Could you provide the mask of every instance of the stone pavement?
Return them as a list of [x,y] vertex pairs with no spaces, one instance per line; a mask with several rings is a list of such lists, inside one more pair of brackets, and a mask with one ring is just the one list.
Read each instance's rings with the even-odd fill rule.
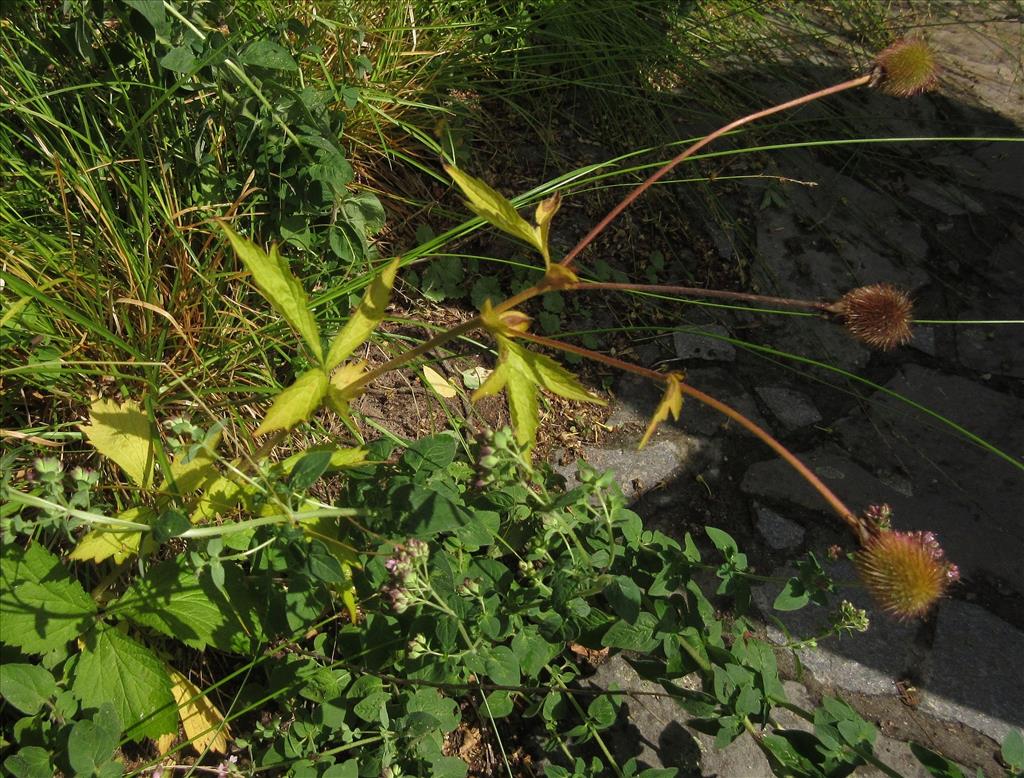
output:
[[[879,753],[903,776],[925,775],[904,742],[913,739],[994,776],[998,743],[1011,728],[1024,728],[1024,472],[1024,326],[920,325],[913,343],[890,354],[872,354],[830,323],[813,319],[721,313],[687,322],[675,335],[647,347],[646,362],[685,370],[689,382],[738,408],[776,434],[855,510],[884,501],[893,507],[895,528],[933,530],[963,573],[963,583],[926,620],[902,624],[875,613],[869,632],[826,642],[800,656],[805,672],[787,683],[795,699],[816,700],[823,692],[839,694],[896,737],[882,737]],[[736,205],[754,218],[750,271],[753,285],[766,294],[833,299],[857,285],[887,281],[914,292],[918,319],[959,320],[1024,318],[1024,143],[945,143],[906,152],[906,161],[880,170],[850,150],[817,157],[804,150],[773,156],[778,173],[820,185],[784,189],[785,204],[759,208],[755,201]],[[679,425],[666,425],[643,453],[632,448],[658,396],[627,377],[619,388],[621,403],[609,421],[622,444],[589,449],[585,457],[598,468],[614,468],[645,519],[677,535],[711,522],[736,535],[761,572],[785,577],[791,560],[810,550],[821,560],[832,543],[853,546],[818,495],[761,445],[713,413],[688,400]],[[1022,136],[1024,90],[1006,90],[1004,53],[977,41],[975,47],[959,46],[956,72],[964,92],[955,100],[940,94],[901,104],[871,95],[847,106],[872,118],[879,138],[890,133],[876,119],[890,115],[893,126],[922,135]],[[770,776],[764,757],[746,735],[723,752],[715,752],[668,699],[639,696],[628,701],[629,724],[612,734],[624,757],[635,755],[647,766],[681,766],[683,775]],[[767,617],[778,617],[794,635],[810,635],[825,621],[820,608],[772,615],[776,585],[767,585],[755,595],[770,639],[782,643],[782,634]],[[592,683],[640,690],[648,687],[620,656],[597,670]],[[722,341],[722,336],[759,343],[831,365],[835,370],[763,355]],[[855,580],[851,564],[842,560],[831,569],[839,581]],[[867,607],[864,590],[845,586],[839,595]],[[917,687],[910,709],[897,692],[897,681]],[[836,370],[865,376],[867,384]]]

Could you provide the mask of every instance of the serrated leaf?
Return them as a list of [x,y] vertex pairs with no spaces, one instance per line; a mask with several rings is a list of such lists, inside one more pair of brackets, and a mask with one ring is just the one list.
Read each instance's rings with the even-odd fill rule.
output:
[[0,557],[0,641],[16,646],[29,653],[41,654],[62,646],[80,635],[89,628],[97,606],[77,581],[73,580],[58,559],[36,543],[26,550],[12,542],[6,542]]
[[[118,565],[137,553],[145,533],[134,531],[124,531],[98,528],[89,531],[81,538],[67,558],[78,561],[91,561],[98,563],[111,557]],[[156,517],[152,510],[143,506],[136,506],[117,514],[115,518],[146,524],[152,524]]]
[[422,367],[424,380],[439,396],[448,399],[454,398],[458,395],[457,391],[445,377],[429,366],[426,365]]
[[201,754],[210,751],[223,754],[227,752],[230,729],[224,719],[223,715],[213,704],[208,695],[204,695],[193,683],[173,668],[165,667],[171,682],[171,690],[178,707],[178,712],[186,737],[191,741],[191,745]]
[[499,363],[497,367],[489,373],[486,379],[472,394],[471,399],[474,403],[484,397],[493,395],[502,391],[507,383],[508,369],[507,365]]
[[539,415],[537,386],[531,375],[515,370],[509,370],[506,387],[512,424],[518,444],[528,450],[532,447],[536,439],[536,433],[539,426]]
[[95,449],[105,457],[116,463],[135,484],[145,489],[152,486],[155,456],[152,433],[147,415],[142,412],[138,404],[130,400],[121,405],[111,400],[98,399],[91,404],[89,425],[82,425],[81,429]]
[[557,395],[570,399],[604,405],[606,401],[587,391],[578,381],[575,376],[548,356],[533,352],[509,340],[507,344],[509,351],[509,360],[514,369],[532,372],[541,386]]
[[56,692],[56,683],[52,674],[41,666],[22,663],[8,663],[0,663],[0,694],[11,706],[28,715],[35,715]]
[[526,242],[544,254],[544,248],[538,229],[521,217],[511,202],[483,181],[467,174],[450,165],[443,165],[446,171],[467,198],[467,205],[476,214],[497,228]]
[[309,305],[306,293],[300,282],[291,272],[286,261],[280,256],[276,244],[272,245],[269,254],[248,239],[237,234],[224,222],[218,223],[228,238],[237,256],[251,274],[254,283],[260,292],[303,339],[318,361],[323,362],[322,346],[318,328]]
[[666,376],[666,387],[662,398],[657,407],[637,448],[642,450],[649,441],[659,424],[667,420],[670,416],[678,422],[683,404],[683,396],[680,386],[680,378],[677,374],[671,373]]
[[394,258],[373,281],[367,289],[356,311],[331,343],[326,363],[327,371],[332,370],[351,355],[360,345],[364,343],[384,317],[400,262],[399,258]]
[[176,729],[177,719],[170,681],[159,659],[149,650],[116,628],[104,624],[90,637],[81,653],[72,687],[72,691],[85,707],[98,707],[108,702],[113,705],[121,721],[129,725],[124,736],[136,741],[146,737],[156,738]]
[[277,430],[287,430],[311,417],[320,406],[328,390],[329,381],[326,373],[320,369],[313,369],[303,374],[290,386],[277,395],[273,404],[254,434],[258,436]]
[[120,616],[128,618],[138,624],[149,627],[198,649],[203,649],[212,644],[227,649],[224,635],[237,627],[230,623],[230,615],[211,586],[204,587],[194,572],[186,568],[182,556],[159,563],[150,568],[146,576],[135,579],[122,596],[109,608]]

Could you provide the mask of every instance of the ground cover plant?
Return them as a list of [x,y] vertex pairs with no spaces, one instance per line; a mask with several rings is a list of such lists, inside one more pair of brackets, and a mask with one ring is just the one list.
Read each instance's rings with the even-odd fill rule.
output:
[[[286,256],[331,252],[343,262],[370,261],[377,208],[371,194],[352,195],[334,130],[272,77],[259,85],[264,97],[230,115],[232,122],[251,121],[268,157],[254,167],[294,186],[285,136],[310,113],[301,197],[260,184],[280,248],[247,238],[226,184],[217,240],[202,241],[226,266],[232,253],[251,277],[224,270],[236,309],[199,311],[208,323],[184,328],[186,312],[157,305],[199,278],[182,276],[198,255],[177,207],[119,215],[149,225],[173,247],[143,267],[116,225],[98,223],[89,246],[110,238],[134,291],[121,322],[102,314],[76,322],[108,349],[86,369],[117,377],[98,383],[81,435],[105,463],[99,472],[41,456],[29,466],[5,454],[1,608],[4,654],[0,693],[18,716],[5,731],[5,768],[17,775],[102,774],[173,768],[193,748],[220,774],[276,770],[298,775],[465,774],[472,757],[466,733],[534,720],[550,764],[534,765],[522,744],[495,757],[504,771],[638,775],[636,763],[620,763],[600,735],[615,719],[619,697],[578,687],[587,652],[628,651],[640,673],[656,681],[724,745],[745,732],[754,733],[780,775],[841,775],[866,762],[886,771],[872,751],[874,729],[840,700],[796,712],[813,725],[813,732],[775,726],[777,709],[789,709],[772,652],[746,616],[753,573],[730,535],[708,527],[714,557],[703,555],[692,537],[680,542],[644,528],[608,475],[581,466],[581,486],[571,489],[532,455],[544,390],[581,403],[600,399],[548,353],[567,350],[662,382],[666,392],[645,439],[662,420],[678,418],[684,395],[728,414],[791,462],[849,524],[857,567],[883,607],[906,619],[924,613],[957,577],[932,536],[894,531],[884,505],[857,515],[766,432],[673,373],[660,374],[534,333],[520,306],[533,296],[644,289],[626,281],[587,282],[575,274],[573,259],[616,213],[563,257],[552,257],[548,237],[558,226],[559,194],[540,190],[532,222],[487,184],[450,164],[446,170],[479,217],[530,246],[541,261],[530,287],[509,299],[481,295],[482,312],[373,367],[360,358],[410,257],[372,264],[365,278],[329,287],[312,306],[309,293],[331,269],[300,282]],[[414,442],[389,436],[367,443],[349,405],[375,380],[476,329],[490,335],[498,358],[476,396],[506,393],[512,427],[469,435],[465,426]],[[203,365],[163,372],[167,333],[213,338],[221,321],[264,316],[272,308],[281,322],[229,325],[249,344],[272,335],[274,347],[258,351],[287,389],[263,388],[274,399],[255,427],[228,413],[219,393],[201,385]],[[196,58],[224,57],[202,89],[230,92],[243,67],[293,73],[280,44],[261,39],[230,52],[171,12],[149,18],[150,4],[127,3],[152,28],[158,56],[192,72]],[[871,284],[834,301],[770,301],[815,308],[875,347],[905,340],[911,312],[900,290]],[[831,633],[867,628],[867,615],[827,596],[832,585],[815,558],[807,557],[775,605],[784,611],[814,603],[835,608]],[[918,42],[904,42],[880,55],[872,71],[840,87],[924,88],[932,76],[931,53]],[[15,296],[4,323],[20,345],[30,343],[60,273],[40,283],[22,254],[21,270],[3,274]],[[61,394],[85,372],[37,354],[28,388]],[[307,444],[300,430],[324,406],[339,417],[342,443]],[[339,221],[320,230],[308,195],[339,206]],[[1007,767],[1019,770],[1022,744],[1011,736],[1003,749]],[[158,296],[150,286],[176,256],[183,261]],[[237,342],[212,352],[220,364],[242,363]],[[365,286],[344,317],[321,314]],[[921,751],[935,773],[955,775],[958,767]],[[67,281],[82,288],[100,275],[87,266]],[[122,350],[161,331],[150,351]],[[708,295],[708,290],[657,287],[659,293]],[[88,205],[92,181],[68,189]],[[58,139],[78,124],[53,117]],[[240,367],[244,392],[261,377]],[[171,417],[168,393],[187,399]],[[701,678],[697,690],[679,684],[694,672]],[[8,234],[13,246],[40,244]],[[25,432],[34,446],[54,440]],[[157,326],[166,312],[179,327]],[[70,332],[44,332],[57,344]],[[141,203],[160,198],[137,190]]]

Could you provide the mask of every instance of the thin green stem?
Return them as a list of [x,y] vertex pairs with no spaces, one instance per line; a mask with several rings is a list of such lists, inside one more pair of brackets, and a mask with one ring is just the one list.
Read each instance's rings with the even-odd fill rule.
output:
[[670,285],[603,282],[581,282],[566,287],[564,291],[632,291],[649,292],[688,297],[700,297],[737,300],[821,311],[825,309],[830,303],[793,298],[776,297],[736,291]]

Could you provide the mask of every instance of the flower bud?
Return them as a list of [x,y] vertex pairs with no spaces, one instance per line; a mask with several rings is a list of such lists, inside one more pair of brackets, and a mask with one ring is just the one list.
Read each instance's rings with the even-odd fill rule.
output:
[[960,577],[957,567],[947,562],[933,533],[882,531],[871,537],[863,549],[854,555],[855,566],[861,579],[878,604],[889,613],[902,620],[923,616],[946,592],[949,586]]
[[939,69],[929,46],[922,39],[908,38],[897,41],[876,56],[872,86],[877,86],[884,92],[895,97],[910,97],[931,89],[935,86]]
[[910,297],[904,292],[889,284],[881,283],[853,289],[828,308],[842,319],[847,331],[855,338],[874,348],[889,350],[911,341],[912,303]]

